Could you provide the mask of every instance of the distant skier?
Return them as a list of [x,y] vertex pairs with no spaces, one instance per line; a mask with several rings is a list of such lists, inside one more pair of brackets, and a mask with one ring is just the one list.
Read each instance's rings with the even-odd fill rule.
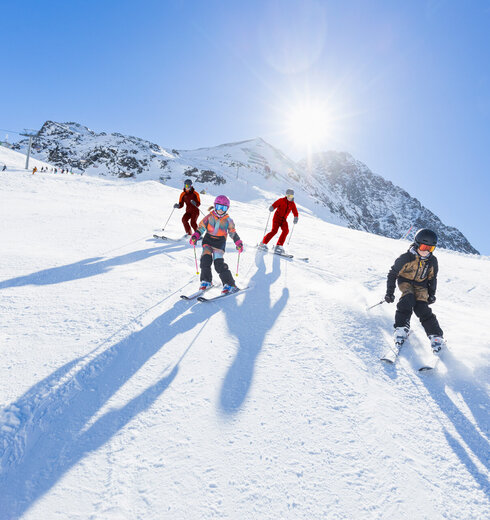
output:
[[38,170],[37,167],[34,167],[32,171],[33,176]]
[[[184,189],[180,196],[178,203],[174,204],[175,209],[181,208],[186,204],[186,210],[182,218],[182,220],[186,234],[190,236],[192,232],[197,230],[197,220],[199,216],[199,207],[201,203],[199,194],[192,185],[192,180],[186,179],[184,183]],[[190,225],[188,224],[190,219]]]
[[285,241],[289,231],[287,220],[288,215],[292,210],[294,217],[293,223],[296,224],[298,221],[298,213],[296,205],[294,201],[294,191],[291,189],[286,189],[286,196],[275,201],[269,208],[270,212],[275,211],[273,218],[272,228],[270,232],[264,236],[263,241],[259,244],[259,248],[263,249],[267,249],[267,244],[276,234],[280,227],[282,232],[274,249],[275,252],[284,253],[283,245]]
[[230,201],[225,195],[219,195],[214,202],[214,207],[210,208],[211,212],[203,218],[190,240],[190,244],[195,246],[200,237],[205,233],[202,243],[203,250],[200,261],[201,272],[200,279],[201,281],[200,290],[206,290],[211,286],[212,280],[211,266],[214,259],[214,266],[223,284],[222,294],[226,294],[238,291],[232,274],[224,260],[224,255],[227,236],[233,239],[237,250],[241,253],[243,252],[243,243],[236,231],[234,222],[228,214],[230,205]]
[[2,169],[2,171],[6,171],[7,169],[6,165],[4,165]]
[[431,342],[432,351],[437,354],[444,345],[443,332],[436,317],[429,306],[436,301],[436,294],[438,267],[438,262],[433,252],[437,244],[437,236],[435,232],[429,229],[420,229],[415,235],[413,243],[407,252],[398,257],[388,273],[385,301],[392,304],[395,299],[394,293],[396,281],[402,294],[397,304],[394,327],[394,335],[395,343],[402,343],[406,338],[408,334],[412,312],[415,312]]

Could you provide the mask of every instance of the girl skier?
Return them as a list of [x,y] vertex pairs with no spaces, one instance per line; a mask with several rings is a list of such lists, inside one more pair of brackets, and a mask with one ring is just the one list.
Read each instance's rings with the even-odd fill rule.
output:
[[443,332],[439,325],[438,321],[429,306],[437,300],[435,296],[437,284],[438,265],[437,258],[432,254],[437,244],[437,234],[429,229],[421,229],[415,234],[414,241],[409,250],[397,259],[388,274],[385,301],[392,304],[395,299],[394,293],[396,281],[402,294],[397,304],[394,326],[395,330],[394,335],[395,343],[403,343],[409,333],[411,313],[415,312],[431,342],[431,347],[436,355],[444,345]]
[[190,244],[195,245],[203,233],[206,232],[202,242],[203,251],[200,261],[201,272],[200,279],[201,281],[200,290],[206,290],[212,285],[212,277],[211,266],[214,259],[214,266],[223,284],[222,294],[228,294],[239,290],[236,286],[232,275],[223,257],[225,250],[227,234],[234,240],[237,249],[241,254],[243,251],[243,243],[236,232],[235,225],[228,213],[230,205],[230,201],[225,195],[219,195],[214,202],[214,207],[210,208],[211,212],[206,216],[202,220],[199,224],[198,228],[191,237]]

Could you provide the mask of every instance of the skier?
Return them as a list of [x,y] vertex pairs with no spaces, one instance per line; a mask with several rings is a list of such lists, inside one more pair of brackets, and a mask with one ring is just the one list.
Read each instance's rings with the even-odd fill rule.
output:
[[[186,210],[182,218],[182,220],[186,234],[190,236],[192,232],[197,230],[197,219],[199,215],[199,207],[201,203],[199,193],[192,187],[192,180],[186,179],[184,183],[184,189],[180,196],[178,203],[174,204],[175,209],[181,208],[186,204]],[[188,224],[190,219],[190,225]]]
[[6,165],[4,165],[2,169],[2,171],[6,171],[7,169]]
[[211,212],[202,219],[197,230],[195,231],[190,239],[190,244],[194,246],[204,232],[206,232],[203,238],[202,243],[203,250],[200,261],[201,273],[200,279],[201,283],[199,290],[206,290],[212,285],[212,277],[211,266],[214,259],[214,266],[223,284],[222,294],[226,294],[235,292],[239,290],[236,286],[232,275],[223,257],[225,250],[227,235],[232,238],[239,253],[243,252],[243,243],[236,231],[234,222],[228,214],[228,210],[230,206],[230,201],[225,195],[218,195],[214,202],[214,207],[210,208]]
[[37,167],[34,167],[32,171],[33,176],[37,171],[38,170]]
[[431,342],[433,353],[438,354],[444,345],[443,332],[436,317],[429,306],[436,301],[436,294],[438,267],[438,262],[433,252],[437,244],[437,236],[435,232],[429,229],[420,229],[415,235],[413,243],[407,252],[398,257],[388,273],[385,299],[386,303],[393,303],[395,299],[394,293],[396,281],[402,294],[397,304],[394,327],[394,335],[395,343],[400,344],[405,340],[408,334],[412,312],[415,312]]
[[259,245],[259,248],[267,250],[267,243],[273,238],[280,228],[282,232],[274,249],[274,252],[280,253],[284,253],[283,245],[288,234],[289,230],[287,219],[288,215],[292,210],[294,217],[293,223],[296,224],[298,221],[298,213],[296,205],[294,201],[294,191],[291,189],[286,189],[286,196],[277,200],[268,208],[270,212],[276,211],[273,217],[273,222],[271,231],[265,235],[262,241]]

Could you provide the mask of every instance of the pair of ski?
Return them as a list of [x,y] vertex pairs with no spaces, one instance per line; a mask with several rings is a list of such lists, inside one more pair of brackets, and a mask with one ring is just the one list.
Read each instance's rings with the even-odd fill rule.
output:
[[[398,357],[400,351],[408,336],[412,333],[409,331],[407,336],[404,340],[396,342],[393,347],[386,351],[386,353],[379,359],[383,362],[389,364],[394,364]],[[434,355],[432,360],[418,368],[418,372],[422,372],[434,370],[437,366],[440,360],[440,352],[439,355],[435,354]]]
[[153,238],[158,239],[175,242],[179,242],[187,238],[187,235],[184,236],[180,238],[171,238],[163,235],[153,234]]
[[203,294],[215,286],[212,285],[204,290],[200,290],[190,295],[181,295],[180,298],[188,301],[197,299],[200,302],[209,302],[214,301],[225,298],[230,296],[234,296],[242,293],[250,288],[250,286],[244,287],[246,288],[236,290],[236,291],[218,295],[213,297],[209,298],[204,297]]
[[[293,259],[294,255],[288,253],[276,251],[274,250],[269,251],[269,250],[257,244],[256,248],[260,251],[265,253],[269,253],[288,259]],[[301,261],[308,262],[310,258],[306,257],[303,257],[305,258],[296,258],[296,259]]]
[[[190,235],[184,235],[183,237],[179,238],[171,238],[164,235],[153,234],[153,238],[162,240],[176,242],[180,242],[187,239],[190,239]],[[198,241],[202,239],[202,235],[198,240]]]

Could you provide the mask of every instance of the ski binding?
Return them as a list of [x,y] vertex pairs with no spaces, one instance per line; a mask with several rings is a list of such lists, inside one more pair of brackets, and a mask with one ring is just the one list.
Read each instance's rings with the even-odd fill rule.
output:
[[201,296],[207,291],[213,287],[213,284],[206,289],[202,290],[198,290],[198,291],[190,295],[180,295],[180,298],[185,300],[188,301],[193,300]]

